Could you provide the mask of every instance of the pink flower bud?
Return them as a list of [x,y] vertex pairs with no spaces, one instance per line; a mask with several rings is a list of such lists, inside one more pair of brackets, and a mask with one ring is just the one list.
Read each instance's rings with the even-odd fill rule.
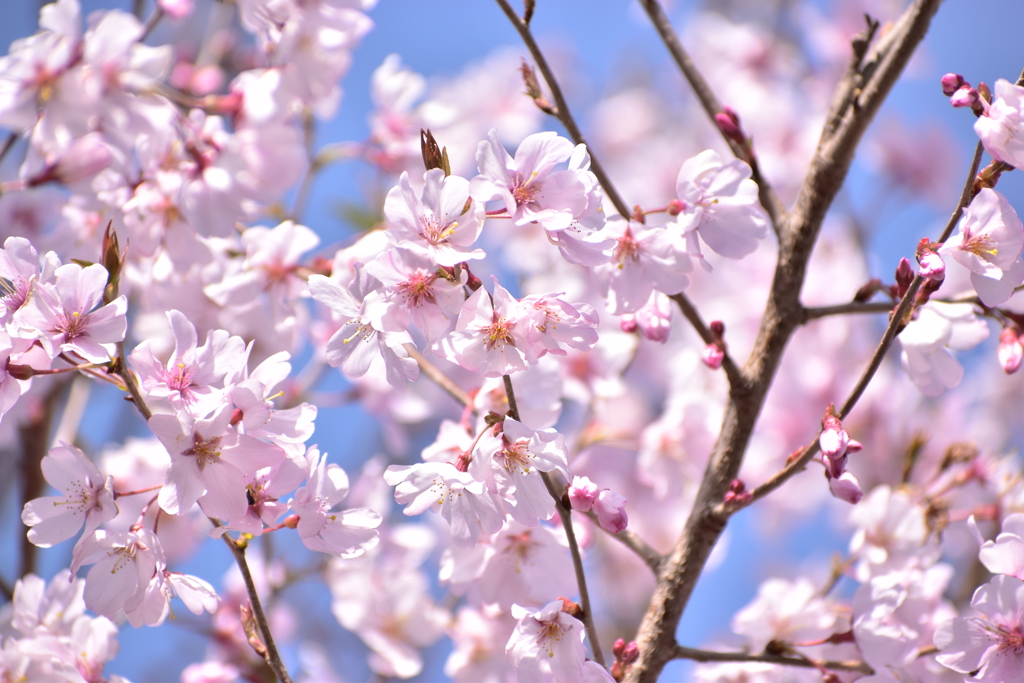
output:
[[673,199],[668,202],[667,209],[667,213],[671,216],[676,216],[686,209],[687,205],[686,203],[677,199]]
[[574,476],[571,484],[568,489],[568,495],[572,509],[583,512],[587,512],[591,510],[600,492],[596,484],[594,484],[588,477]]
[[914,270],[909,260],[903,257],[900,261],[895,273],[895,277],[897,286],[897,297],[902,298],[907,292],[914,277]]
[[701,359],[705,365],[714,370],[720,369],[725,356],[724,352],[715,342],[706,346],[702,353]]
[[844,472],[840,477],[836,478],[829,477],[829,486],[832,493],[835,497],[852,504],[856,504],[863,498],[863,493],[856,477],[849,472]]
[[597,514],[600,525],[607,531],[614,534],[619,533],[627,527],[628,519],[625,509],[627,499],[623,496],[608,489],[602,489],[593,505],[594,510]]
[[646,339],[660,343],[666,343],[671,329],[671,322],[674,308],[670,299],[665,295],[659,292],[655,292],[648,302],[634,314],[634,321],[637,327]]
[[620,328],[623,332],[630,333],[636,332],[639,328],[639,325],[636,319],[636,315],[632,313],[622,314],[620,321]]
[[739,125],[738,115],[728,107],[725,107],[721,113],[715,114],[714,119],[716,124],[723,135],[741,145],[745,143],[745,136]]
[[938,253],[929,250],[921,253],[918,259],[920,266],[920,275],[925,278],[940,282],[944,280],[945,272],[945,265],[943,260]]
[[958,108],[969,107],[973,108],[978,104],[980,99],[978,91],[974,88],[968,85],[964,85],[953,94],[950,99],[952,106]]
[[716,340],[722,340],[724,336],[725,327],[723,322],[719,320],[715,320],[709,324],[709,328],[712,334]]
[[947,97],[951,96],[965,84],[969,86],[960,74],[948,73],[941,78],[942,93]]
[[1013,374],[1019,369],[1024,357],[1024,346],[1022,346],[1018,332],[1012,325],[1003,329],[1001,333],[997,350],[997,356],[1000,364],[1006,374]]

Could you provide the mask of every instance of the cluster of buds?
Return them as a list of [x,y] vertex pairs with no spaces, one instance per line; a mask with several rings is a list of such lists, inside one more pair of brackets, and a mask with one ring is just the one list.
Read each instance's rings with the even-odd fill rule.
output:
[[728,489],[724,496],[723,501],[726,508],[731,509],[738,509],[752,503],[752,493],[746,490],[744,482],[738,478],[731,481]]
[[846,432],[836,411],[834,405],[830,403],[823,420],[819,443],[831,492],[837,497],[854,505],[864,496],[856,477],[846,470],[848,455],[862,450],[863,446]]
[[982,115],[987,104],[991,99],[990,92],[984,83],[979,84],[978,88],[975,88],[960,75],[953,73],[946,73],[941,80],[943,94],[949,97],[952,106],[960,108],[970,107],[977,117]]
[[709,326],[713,339],[705,348],[702,354],[702,361],[710,368],[716,370],[720,368],[724,360],[726,352],[726,344],[724,340],[724,323],[720,321],[712,321]]
[[613,645],[613,652],[615,656],[615,661],[611,667],[610,672],[613,678],[617,681],[621,681],[624,679],[629,667],[639,658],[639,650],[636,642],[631,640],[628,644],[624,639],[618,638]]
[[1019,369],[1024,358],[1024,344],[1022,344],[1020,327],[1014,322],[1010,322],[1003,329],[1000,335],[997,354],[1000,365],[1006,374],[1013,374]]
[[587,512],[594,511],[602,528],[610,533],[617,534],[626,528],[628,524],[628,518],[625,508],[627,501],[625,497],[609,489],[601,489],[588,478],[575,475],[567,491],[567,496],[572,509],[581,512]]

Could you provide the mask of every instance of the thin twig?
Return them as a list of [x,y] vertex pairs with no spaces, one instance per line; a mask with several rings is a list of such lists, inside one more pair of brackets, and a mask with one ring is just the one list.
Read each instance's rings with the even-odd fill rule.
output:
[[265,658],[280,683],[291,683],[290,677],[281,659],[272,635],[245,557],[245,550],[227,534],[223,534],[222,538],[234,557],[243,577],[252,608],[254,618],[258,626],[266,651]]
[[591,159],[591,171],[595,174],[605,193],[621,215],[627,218],[633,213],[611,182],[603,167],[586,141],[570,110],[555,76],[542,52],[536,42],[528,25],[523,21],[506,0],[495,0],[520,35],[542,74],[555,101],[556,109],[555,115],[576,144],[585,144]]
[[11,131],[5,139],[2,145],[0,145],[0,162],[4,159],[8,153],[12,148],[18,137],[16,133],[12,132]]
[[158,3],[144,24],[142,34],[139,39],[139,42],[143,42],[148,37],[164,15],[163,10]]
[[[684,316],[702,339],[705,344],[712,344],[715,340],[714,335],[704,322],[699,313],[683,292],[670,297],[679,307]],[[722,364],[722,368],[725,372],[731,386],[740,384],[744,379],[741,371],[732,358],[726,351]]]
[[146,404],[139,390],[137,382],[134,375],[127,365],[127,357],[125,353],[123,342],[118,342],[117,345],[119,357],[119,373],[124,381],[127,390],[131,397],[132,401],[147,422],[149,421],[153,414]]
[[13,589],[6,580],[0,577],[0,593],[4,593],[3,594],[7,600],[13,600]]
[[805,658],[797,658],[779,655],[767,654],[750,654],[739,652],[719,652],[696,649],[682,646],[676,646],[673,658],[705,662],[756,662],[798,667],[832,670],[850,671],[873,675],[874,671],[866,662],[856,661],[817,661]]
[[[636,534],[627,528],[617,533],[608,533],[609,537],[621,543],[638,555],[643,561],[656,575],[664,558],[661,554]],[[597,527],[601,528],[599,519],[594,511],[584,513]]]
[[802,323],[827,317],[839,315],[873,313],[887,313],[892,311],[893,307],[892,302],[849,302],[849,303],[826,306],[805,308]]
[[[703,76],[689,57],[658,0],[639,0],[659,35],[696,95],[706,113],[713,123],[715,115],[723,112],[723,108]],[[758,185],[760,202],[768,214],[774,230],[778,234],[786,213],[785,207],[761,172],[755,156],[750,162],[752,178]],[[723,134],[723,138],[737,158],[744,159],[748,156],[739,144]]]
[[420,370],[457,401],[464,406],[468,406],[472,402],[467,392],[457,385],[438,368],[420,353],[413,344],[405,344],[403,347],[412,358],[419,364]]
[[[593,615],[581,556],[571,520],[571,511],[564,505],[562,495],[554,482],[547,472],[540,472],[541,477],[549,493],[553,498],[569,544],[582,605],[584,625],[590,642],[595,661],[604,666],[604,660],[593,619]],[[518,422],[520,418],[510,375],[503,375],[503,382],[509,405],[509,415]]]

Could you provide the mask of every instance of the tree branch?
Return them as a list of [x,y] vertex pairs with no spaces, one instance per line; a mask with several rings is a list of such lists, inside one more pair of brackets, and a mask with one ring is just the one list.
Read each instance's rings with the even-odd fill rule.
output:
[[702,662],[755,662],[776,664],[796,667],[859,672],[868,675],[873,675],[874,671],[866,662],[852,661],[818,661],[805,658],[798,658],[778,655],[719,652],[696,649],[677,645],[673,654],[675,659],[685,659]]
[[[553,480],[547,472],[540,472],[541,477],[549,493],[553,498],[568,541],[573,563],[580,596],[583,613],[583,621],[595,660],[604,667],[604,660],[593,619],[593,615],[581,556],[571,520],[571,511],[564,505],[562,496]],[[510,375],[503,375],[503,382],[509,405],[509,415],[517,421],[521,420],[519,414]]]
[[[715,340],[714,335],[703,321],[699,313],[683,292],[669,297],[676,302],[684,316],[688,320],[705,344],[712,344]],[[730,385],[742,383],[744,379],[740,370],[730,355],[726,352],[722,363],[722,367],[729,381]]]
[[894,305],[890,302],[851,302],[843,304],[839,304],[828,306],[804,308],[801,323],[804,324],[810,321],[832,316],[851,314],[878,313],[887,313],[892,311]]
[[403,346],[411,358],[415,360],[423,373],[427,376],[463,406],[468,406],[471,402],[470,395],[457,385],[438,368],[420,353],[413,344],[405,344]]
[[250,601],[254,618],[259,628],[261,637],[266,650],[265,659],[280,683],[292,683],[289,675],[281,659],[275,644],[250,571],[245,556],[245,548],[233,541],[228,534],[224,534],[222,538],[234,557],[242,575]]
[[629,683],[654,683],[676,647],[674,632],[711,551],[729,520],[719,507],[729,486],[738,474],[747,447],[788,340],[798,326],[803,308],[799,301],[808,262],[827,211],[844,182],[861,137],[924,34],[941,0],[915,0],[901,18],[893,38],[874,50],[872,58],[879,64],[870,74],[864,74],[864,82],[854,105],[848,108],[832,136],[820,143],[794,206],[780,227],[778,260],[765,311],[750,357],[741,370],[742,382],[731,385],[720,432],[683,533],[660,569],[659,581],[636,638],[640,654],[627,673]]
[[[694,92],[712,123],[718,128],[714,119],[715,115],[723,112],[723,107],[698,69],[689,57],[658,0],[639,0],[659,35]],[[750,163],[753,179],[758,185],[760,202],[768,214],[774,230],[778,234],[786,213],[785,207],[768,182],[761,173],[756,157],[751,156]],[[737,142],[723,134],[723,138],[734,155],[741,160],[746,160],[748,156],[745,151]]]
[[[609,537],[621,543],[638,555],[651,570],[657,575],[663,558],[661,554],[635,533],[627,528],[617,533],[610,533],[606,532]],[[584,514],[593,522],[596,527],[601,528],[599,520],[595,512],[591,511]]]

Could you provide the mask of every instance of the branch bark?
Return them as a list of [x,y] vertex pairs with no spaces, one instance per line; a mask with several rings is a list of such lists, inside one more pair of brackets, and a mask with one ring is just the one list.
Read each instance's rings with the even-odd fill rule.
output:
[[[692,510],[680,539],[663,564],[653,598],[637,635],[640,656],[627,673],[629,683],[653,683],[676,650],[675,630],[707,560],[729,517],[718,508],[731,481],[737,476],[752,433],[789,338],[798,325],[803,308],[799,300],[810,255],[827,212],[846,177],[859,141],[913,52],[925,34],[941,0],[917,0],[908,8],[891,33],[892,38],[872,50],[868,60],[878,65],[865,79],[851,106],[844,111],[833,134],[820,142],[793,209],[787,214],[779,232],[780,244],[777,264],[765,313],[751,354],[741,371],[741,381],[731,385],[720,435],[713,450]],[[654,0],[641,0],[647,6]]]
[[702,662],[759,662],[806,668],[811,668],[841,671],[850,671],[873,675],[874,671],[867,663],[856,661],[822,661],[778,655],[719,652],[696,649],[677,645],[675,652],[675,659],[685,659]]

